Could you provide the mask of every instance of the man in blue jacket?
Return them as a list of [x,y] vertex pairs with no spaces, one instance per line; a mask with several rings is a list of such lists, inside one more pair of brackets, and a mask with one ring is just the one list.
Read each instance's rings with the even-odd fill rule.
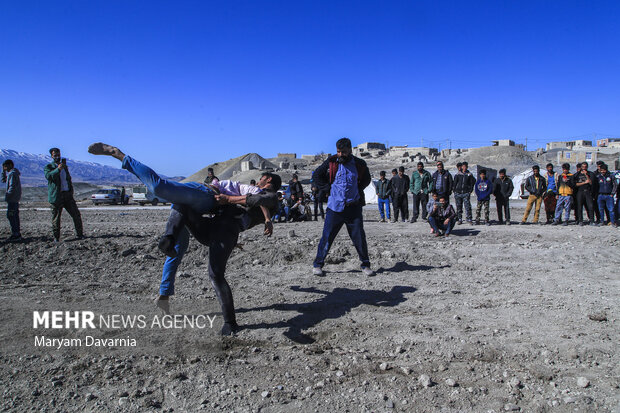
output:
[[493,185],[491,181],[486,177],[486,170],[481,170],[478,178],[475,185],[475,191],[477,198],[476,217],[475,221],[476,225],[480,224],[481,209],[484,208],[484,213],[485,225],[490,225],[489,218],[489,207],[491,194],[493,193]]
[[330,248],[340,229],[345,225],[357,251],[361,262],[362,272],[369,277],[375,275],[370,266],[366,237],[363,226],[362,208],[365,204],[364,190],[371,182],[370,172],[364,160],[353,156],[351,141],[347,138],[338,139],[336,144],[337,154],[329,158],[320,166],[316,170],[313,176],[319,186],[326,186],[330,188],[326,214],[322,236],[318,246],[316,257],[313,264],[313,275],[324,276],[322,268]]
[[17,241],[21,239],[19,212],[19,202],[21,198],[21,192],[20,171],[14,167],[14,162],[10,159],[6,159],[2,165],[3,169],[2,174],[2,182],[6,182],[7,186],[5,196],[5,200],[7,203],[7,217],[9,221],[11,229],[11,235],[8,239],[8,241]]

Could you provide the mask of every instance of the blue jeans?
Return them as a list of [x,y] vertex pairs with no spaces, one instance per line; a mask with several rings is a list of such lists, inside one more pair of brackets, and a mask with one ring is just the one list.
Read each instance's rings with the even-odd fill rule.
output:
[[342,212],[336,212],[329,208],[327,209],[322,236],[318,246],[317,254],[313,264],[314,267],[322,268],[325,262],[326,257],[333,242],[342,226],[346,225],[348,233],[356,249],[360,259],[362,268],[370,268],[370,263],[368,253],[367,242],[363,226],[362,205],[358,204],[346,206]]
[[[385,219],[385,215],[387,215],[387,219],[390,220],[391,217],[390,212],[390,205],[389,200],[388,198],[384,199],[378,198],[378,206],[380,214],[381,219]],[[385,208],[385,212],[387,213],[384,213],[384,206]]]
[[189,243],[189,231],[184,226],[179,234],[174,247],[177,253],[177,256],[173,258],[167,256],[163,268],[159,294],[165,296],[174,295],[174,285],[176,273],[179,266],[184,255],[187,250]]
[[160,178],[151,168],[126,155],[122,163],[122,168],[127,170],[139,178],[142,183],[144,183],[148,190],[159,199],[164,199],[171,203],[185,205],[197,212],[202,214],[211,212],[216,209],[218,205],[215,199],[215,192],[201,184],[195,182],[183,183],[168,180]]
[[554,221],[559,222],[562,214],[563,209],[565,211],[564,222],[568,222],[570,218],[570,213],[573,199],[572,195],[564,196],[560,195],[557,202],[555,212]]
[[445,232],[446,235],[450,234],[450,233],[454,227],[456,221],[456,217],[450,220],[448,226],[444,225],[444,223],[445,219],[437,219],[433,217],[429,216],[428,221],[430,225],[437,234],[440,233],[440,230]]
[[19,202],[7,202],[7,216],[11,228],[12,236],[21,236],[20,229],[19,206]]
[[615,223],[616,217],[614,209],[614,200],[612,195],[605,195],[599,194],[597,202],[601,218],[601,221],[604,221],[605,215],[605,207],[609,211],[610,221],[611,223]]

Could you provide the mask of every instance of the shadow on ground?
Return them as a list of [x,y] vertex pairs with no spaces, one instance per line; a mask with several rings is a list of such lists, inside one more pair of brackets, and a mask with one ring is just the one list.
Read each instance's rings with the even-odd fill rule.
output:
[[424,265],[412,265],[407,263],[403,261],[396,262],[391,268],[386,268],[380,267],[376,272],[377,274],[386,273],[393,273],[411,271],[430,271],[428,270],[447,268],[451,265],[432,266]]
[[288,328],[283,334],[294,342],[301,344],[310,344],[314,342],[313,338],[302,332],[328,319],[336,319],[342,317],[353,309],[364,304],[380,307],[394,307],[406,301],[404,294],[416,292],[416,288],[409,286],[394,286],[390,291],[336,288],[332,291],[319,290],[313,287],[307,288],[292,285],[291,291],[320,294],[324,295],[317,300],[305,303],[287,304],[273,304],[269,306],[250,308],[240,308],[236,312],[254,312],[267,310],[290,311],[300,313],[287,321],[272,323],[262,323],[246,325],[242,328],[251,329]]

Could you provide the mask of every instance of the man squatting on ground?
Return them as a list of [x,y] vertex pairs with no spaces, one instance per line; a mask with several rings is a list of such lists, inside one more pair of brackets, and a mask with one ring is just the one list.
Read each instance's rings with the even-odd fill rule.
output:
[[21,190],[20,172],[14,165],[13,161],[10,159],[6,159],[2,165],[2,182],[6,184],[5,202],[7,202],[7,216],[11,229],[11,235],[8,239],[8,241],[17,241],[21,239],[19,211],[19,202],[21,199],[22,188]]
[[[219,194],[211,188],[199,183],[180,183],[161,179],[154,171],[112,146],[96,142],[90,146],[88,151],[93,154],[112,156],[122,162],[122,167],[137,176],[152,193],[173,203],[170,217],[166,226],[166,230],[159,246],[173,256],[166,259],[162,281],[163,293],[170,293],[174,292],[174,275],[182,257],[187,249],[190,232],[200,243],[209,246],[209,275],[222,309],[224,324],[222,328],[222,335],[230,335],[239,330],[236,320],[232,293],[224,275],[227,261],[237,242],[239,233],[252,227],[261,222],[265,222],[265,234],[270,235],[273,229],[271,221],[266,220],[262,209],[257,207],[266,207],[272,214],[277,206],[277,191],[281,185],[281,178],[276,174],[264,173],[257,185],[262,193],[235,196]],[[236,207],[245,205],[248,209]],[[169,251],[172,244],[174,252]],[[205,213],[213,216],[204,217]]]
[[53,161],[45,166],[44,171],[45,176],[48,181],[48,201],[52,207],[52,225],[53,235],[56,242],[60,240],[61,215],[64,207],[73,219],[77,239],[84,239],[81,215],[73,196],[74,190],[70,173],[66,163],[66,159],[61,157],[60,149],[52,147],[49,151]]
[[371,181],[370,173],[365,161],[352,155],[352,148],[351,141],[347,138],[338,139],[336,144],[337,154],[328,158],[325,162],[316,169],[313,176],[318,186],[330,188],[326,214],[322,236],[318,246],[316,257],[313,264],[313,275],[324,276],[322,268],[330,248],[342,225],[346,225],[348,233],[358,253],[363,273],[368,276],[375,275],[370,266],[366,237],[363,226],[362,208],[365,204],[364,191]]
[[449,203],[449,198],[443,195],[438,197],[438,201],[434,205],[428,217],[428,221],[436,238],[442,235],[449,236],[456,222],[456,214],[453,207]]

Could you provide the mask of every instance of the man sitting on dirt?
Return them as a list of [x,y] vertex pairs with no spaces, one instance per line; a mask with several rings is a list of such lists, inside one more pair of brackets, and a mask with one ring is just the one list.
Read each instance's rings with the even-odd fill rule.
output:
[[444,195],[439,197],[439,201],[436,203],[428,217],[428,221],[433,230],[434,236],[437,237],[443,235],[448,238],[455,224],[457,215],[453,207],[449,203],[449,198]]
[[[203,184],[193,183],[181,183],[162,179],[151,169],[121,152],[118,148],[101,143],[95,143],[90,146],[88,151],[93,154],[111,156],[122,161],[123,167],[138,177],[152,193],[173,202],[172,209],[160,247],[169,255],[164,266],[158,301],[158,306],[167,312],[168,297],[174,293],[174,278],[179,264],[188,246],[190,232],[200,243],[209,246],[209,275],[222,309],[224,324],[221,331],[222,335],[233,335],[239,328],[236,321],[232,293],[224,275],[227,262],[232,250],[236,246],[239,233],[265,221],[265,235],[271,235],[273,228],[271,221],[266,222],[261,207],[265,207],[273,214],[277,206],[277,191],[281,185],[281,179],[277,174],[264,173],[256,185],[263,191],[259,194],[235,195],[218,194]],[[245,205],[248,209],[236,207]],[[206,213],[213,217],[205,217]]]

